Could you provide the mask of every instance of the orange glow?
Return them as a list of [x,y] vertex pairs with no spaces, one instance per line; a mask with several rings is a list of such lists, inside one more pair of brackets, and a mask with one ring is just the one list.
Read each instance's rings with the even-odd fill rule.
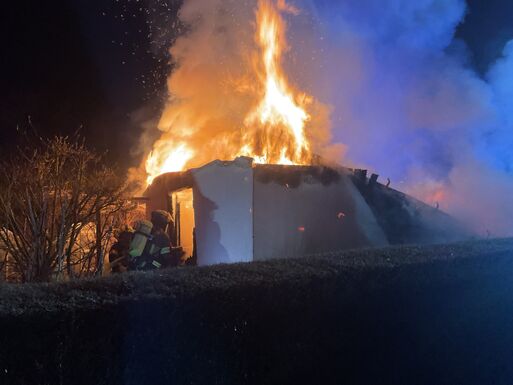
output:
[[[309,164],[311,160],[311,145],[307,138],[305,126],[311,119],[306,107],[312,102],[312,98],[306,94],[297,92],[290,86],[282,67],[283,54],[287,47],[285,23],[280,12],[298,13],[296,9],[288,5],[285,0],[259,0],[256,15],[255,51],[252,63],[247,62],[248,68],[254,68],[254,73],[246,79],[238,79],[238,88],[231,91],[243,90],[250,95],[243,95],[249,103],[240,105],[237,116],[241,117],[239,121],[222,121],[216,112],[205,109],[199,105],[187,106],[187,100],[182,100],[182,104],[173,105],[164,111],[160,124],[164,134],[154,145],[145,162],[147,177],[146,183],[150,185],[156,176],[167,172],[178,171],[197,166],[221,157],[227,159],[242,155],[252,157],[256,163],[291,164]],[[171,87],[180,83],[170,80]],[[207,82],[220,80],[207,78]],[[212,126],[203,122],[214,122]],[[226,126],[225,130],[218,128]]]
[[426,198],[426,202],[428,202],[434,204],[440,204],[446,201],[446,192],[442,189],[438,189],[434,191]]

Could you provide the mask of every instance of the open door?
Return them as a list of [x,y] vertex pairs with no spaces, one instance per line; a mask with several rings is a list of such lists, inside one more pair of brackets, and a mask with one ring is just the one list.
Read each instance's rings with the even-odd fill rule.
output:
[[192,188],[188,188],[170,193],[170,198],[171,212],[174,219],[174,229],[170,229],[171,231],[170,237],[174,246],[182,247],[185,254],[184,259],[186,260],[192,257],[194,252],[194,239],[193,235],[195,224],[194,217],[193,196],[193,192]]

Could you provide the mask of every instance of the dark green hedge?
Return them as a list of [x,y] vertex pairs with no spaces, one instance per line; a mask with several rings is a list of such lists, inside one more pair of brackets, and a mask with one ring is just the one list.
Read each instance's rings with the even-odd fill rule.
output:
[[0,384],[302,384],[509,384],[513,381],[513,240],[499,240],[441,246],[392,248],[349,252],[307,260],[279,260],[259,263],[203,268],[187,268],[154,273],[138,273],[102,279],[49,285],[0,286]]

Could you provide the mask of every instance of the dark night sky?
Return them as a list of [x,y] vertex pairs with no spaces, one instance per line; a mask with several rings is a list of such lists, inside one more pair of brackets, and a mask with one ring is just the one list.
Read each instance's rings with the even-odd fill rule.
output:
[[[61,0],[41,1],[18,0],[3,3],[0,23],[2,44],[1,75],[2,100],[0,109],[0,149],[5,153],[12,149],[17,137],[17,125],[22,131],[28,127],[28,115],[35,130],[44,136],[56,133],[71,133],[81,126],[89,144],[102,151],[109,149],[110,158],[124,165],[135,159],[129,154],[140,134],[140,122],[152,116],[156,116],[165,95],[165,82],[168,72],[166,50],[174,36],[163,24],[171,25],[176,17],[179,0],[155,0],[156,8],[149,10],[140,4],[145,1],[85,0]],[[509,0],[467,0],[470,8],[466,19],[457,32],[457,36],[466,41],[472,54],[473,63],[478,71],[483,73],[489,64],[500,54],[505,42],[513,37],[513,2]],[[152,23],[152,18],[166,13],[166,18],[158,17],[159,22]]]

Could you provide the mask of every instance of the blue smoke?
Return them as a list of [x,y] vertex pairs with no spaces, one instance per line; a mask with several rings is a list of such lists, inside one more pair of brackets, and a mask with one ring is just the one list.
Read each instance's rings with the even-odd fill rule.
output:
[[486,140],[481,148],[482,152],[489,157],[495,166],[510,173],[513,172],[513,67],[513,41],[509,41],[504,49],[503,55],[490,69],[487,75],[487,79],[492,91],[495,105],[497,112],[499,124],[486,133],[485,138]]
[[[470,67],[465,43],[454,38],[456,27],[464,20],[466,5],[463,0],[299,0],[295,1],[311,18],[310,23],[290,21],[292,53],[302,47],[304,51],[314,52],[315,59],[299,61],[300,65],[309,69],[296,70],[298,78],[308,78],[307,71],[316,74],[303,82],[314,95],[331,105],[334,139],[349,146],[343,162],[369,168],[394,181],[396,187],[409,191],[428,201],[433,188],[444,188],[447,199],[441,203],[443,208],[456,215],[474,213],[472,220],[500,235],[513,234],[513,203],[506,199],[513,191],[513,63],[513,41],[505,47],[503,56],[492,65],[483,79]],[[464,196],[470,188],[474,197],[470,201]]]
[[392,1],[374,0],[351,0],[347,1],[317,0],[313,2],[318,15],[329,29],[332,37],[342,34],[348,29],[357,33],[374,44],[381,45],[381,48],[390,47],[406,47],[428,51],[444,49],[451,42],[455,27],[462,18],[465,11],[465,3],[461,0],[438,1],[430,0],[396,0]]

